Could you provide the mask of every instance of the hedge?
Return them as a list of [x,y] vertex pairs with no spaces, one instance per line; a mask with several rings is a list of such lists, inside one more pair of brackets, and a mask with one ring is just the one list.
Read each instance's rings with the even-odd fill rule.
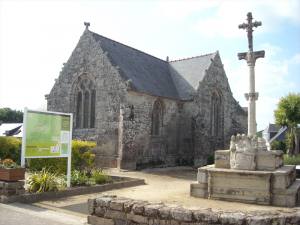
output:
[[[91,170],[94,167],[95,155],[91,150],[96,146],[95,142],[88,141],[72,140],[72,169],[82,170],[85,169]],[[51,171],[61,173],[66,173],[67,165],[67,158],[40,158],[38,159],[27,159],[27,166],[30,170],[35,171],[41,171],[44,167]],[[20,163],[21,149],[21,139],[13,137],[0,137],[0,158],[2,159],[9,158],[14,160],[15,162]]]

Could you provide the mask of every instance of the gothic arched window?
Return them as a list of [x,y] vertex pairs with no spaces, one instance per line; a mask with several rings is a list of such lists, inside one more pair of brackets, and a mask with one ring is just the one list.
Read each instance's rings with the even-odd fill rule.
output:
[[82,79],[80,79],[76,88],[76,112],[75,116],[76,120],[76,125],[75,123],[76,128],[94,128],[95,126],[95,109],[96,95],[95,84],[90,79],[86,78]]
[[222,103],[221,98],[219,94],[215,92],[214,91],[211,97],[211,135],[217,137],[222,135],[223,133],[223,116]]
[[154,103],[152,113],[152,127],[151,134],[154,135],[161,135],[163,123],[163,109],[161,101],[157,100]]

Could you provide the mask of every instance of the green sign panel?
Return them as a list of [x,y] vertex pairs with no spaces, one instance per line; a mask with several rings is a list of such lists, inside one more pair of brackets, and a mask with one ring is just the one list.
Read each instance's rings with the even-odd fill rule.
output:
[[26,125],[25,130],[26,134],[25,149],[25,158],[52,157],[68,157],[69,155],[71,140],[71,116],[66,114],[56,114],[44,112],[32,111],[28,110],[26,116]]

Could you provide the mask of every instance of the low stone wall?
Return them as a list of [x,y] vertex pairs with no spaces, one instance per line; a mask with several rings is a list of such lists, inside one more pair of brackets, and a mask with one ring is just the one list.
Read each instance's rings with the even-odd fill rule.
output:
[[88,223],[92,225],[175,225],[276,225],[293,225],[300,224],[300,210],[296,209],[288,212],[277,211],[257,212],[251,212],[247,213],[238,211],[233,212],[217,211],[213,211],[210,209],[187,209],[180,206],[169,206],[160,202],[156,203],[152,203],[144,201],[135,200],[113,196],[104,196],[97,198],[88,200],[88,206],[90,215],[88,217]]

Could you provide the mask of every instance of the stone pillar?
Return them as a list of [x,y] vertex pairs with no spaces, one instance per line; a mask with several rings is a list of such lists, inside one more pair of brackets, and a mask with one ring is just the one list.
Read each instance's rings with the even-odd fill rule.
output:
[[[252,61],[248,63],[249,69],[249,93],[246,93],[245,96],[248,102],[248,135],[255,135],[257,131],[256,114],[256,102],[255,102],[258,98],[258,94],[259,93],[255,92],[255,73],[254,68],[255,64],[254,60],[250,60]],[[250,54],[252,53],[247,53]]]
[[242,59],[246,60],[249,67],[249,93],[245,94],[246,99],[249,101],[248,106],[248,135],[256,135],[257,128],[256,119],[256,104],[255,102],[258,98],[258,94],[255,90],[255,72],[254,70],[256,59],[260,58],[264,58],[266,52],[262,51],[253,51],[253,27],[257,27],[262,25],[262,23],[258,21],[252,21],[253,19],[252,14],[250,11],[247,15],[247,23],[240,24],[239,27],[241,29],[246,29],[247,32],[248,44],[249,49],[248,52],[238,53],[238,57],[240,61]]

